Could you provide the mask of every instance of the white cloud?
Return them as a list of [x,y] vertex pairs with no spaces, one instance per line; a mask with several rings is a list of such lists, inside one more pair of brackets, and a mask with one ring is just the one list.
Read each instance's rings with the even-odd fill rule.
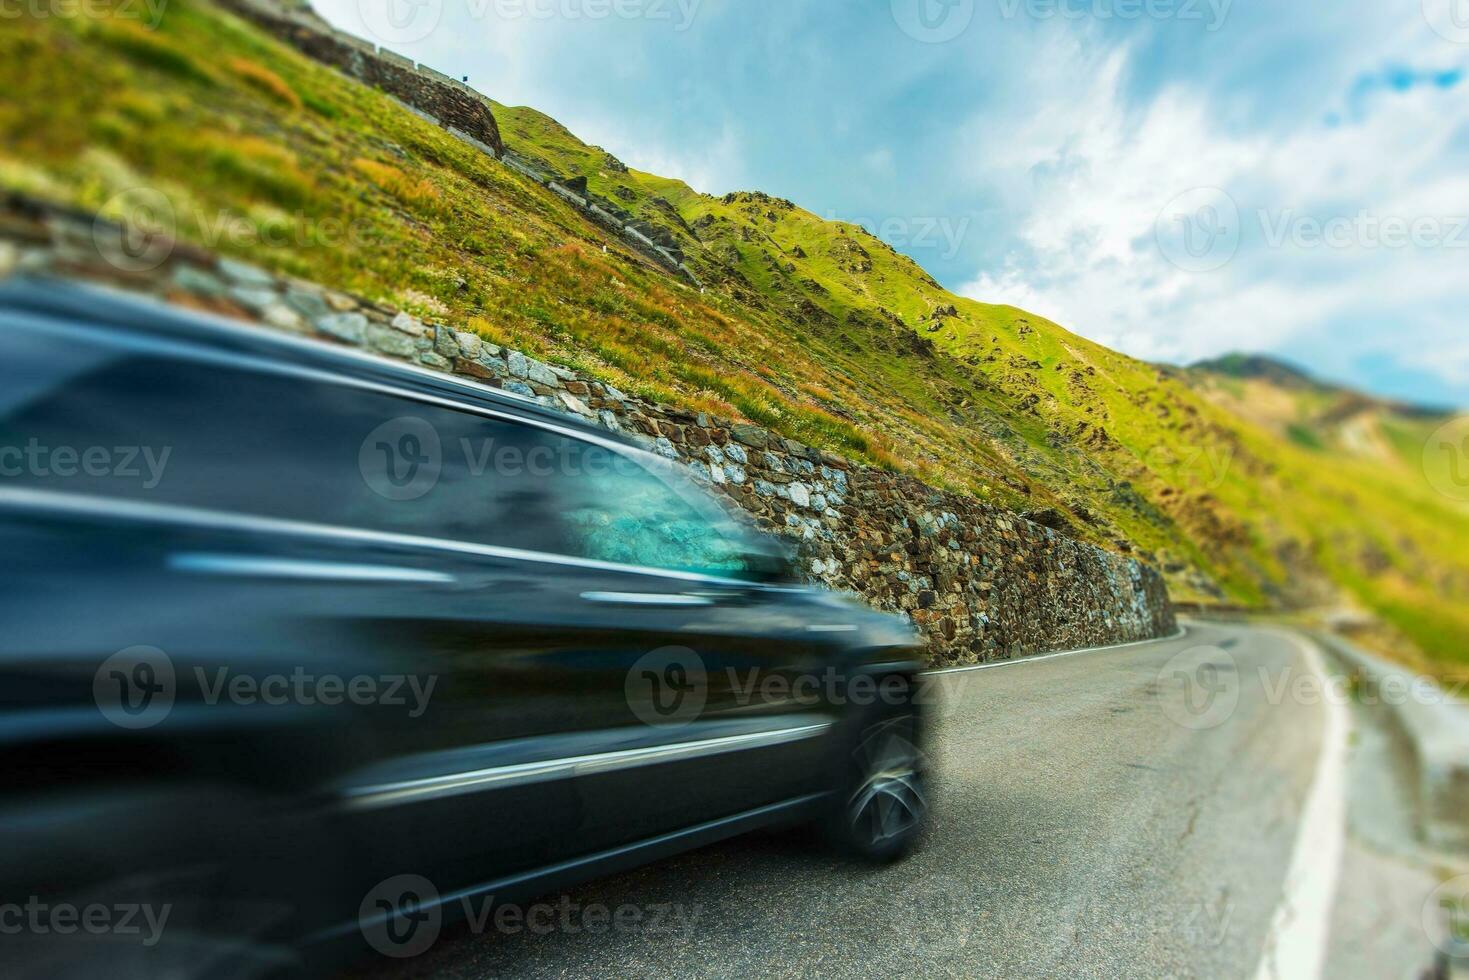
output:
[[[1463,91],[1424,86],[1383,96],[1363,119],[1334,128],[1324,123],[1325,111],[1302,122],[1290,136],[1231,130],[1229,106],[1182,82],[1164,87],[1139,105],[1125,95],[1133,59],[1128,48],[1088,47],[1075,37],[1054,41],[1021,84],[1052,110],[1015,119],[999,154],[984,144],[1005,120],[976,118],[954,151],[981,182],[997,188],[1014,215],[1012,245],[998,266],[979,270],[959,291],[976,299],[1021,305],[1101,342],[1142,357],[1185,361],[1234,349],[1286,350],[1309,336],[1362,342],[1348,327],[1375,313],[1387,317],[1400,358],[1457,385],[1469,374],[1469,355],[1461,342],[1450,355],[1441,323],[1452,320],[1460,333],[1467,324],[1444,311],[1469,309],[1469,228],[1462,232],[1459,247],[1372,247],[1384,221],[1427,219],[1420,229],[1448,237],[1469,215],[1469,178],[1450,141],[1469,116]],[[1154,222],[1171,198],[1196,187],[1223,187],[1240,206],[1242,245],[1232,261],[1217,271],[1188,272],[1170,263],[1155,243]],[[1346,248],[1310,244],[1313,220],[1350,236]],[[1089,85],[1068,95],[1066,80],[1085,77]],[[1266,232],[1296,231],[1273,248]]]

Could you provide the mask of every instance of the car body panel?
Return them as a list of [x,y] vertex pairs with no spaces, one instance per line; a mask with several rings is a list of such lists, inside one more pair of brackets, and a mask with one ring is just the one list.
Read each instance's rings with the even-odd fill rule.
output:
[[[251,485],[278,504],[294,471],[270,467],[268,436],[230,418],[236,438],[265,446],[210,458],[215,470],[239,481],[202,505],[100,480],[0,479],[0,550],[10,557],[0,592],[0,753],[14,775],[11,799],[149,783],[242,784],[316,814],[353,861],[354,888],[406,870],[430,875],[444,895],[509,882],[544,884],[806,813],[830,787],[833,762],[853,713],[838,695],[843,679],[864,671],[912,675],[919,665],[911,626],[820,590],[356,525],[329,502],[308,501],[311,521],[250,511]],[[146,362],[155,400],[169,406],[167,365],[190,380],[179,385],[178,432],[209,422],[211,387],[222,394],[239,377],[288,378],[303,400],[320,390],[364,392],[409,411],[424,405],[549,432],[643,461],[651,454],[619,437],[518,399],[397,364],[89,288],[26,282],[0,289],[0,351],[11,350],[12,395],[0,398],[0,423],[49,397],[59,403],[48,438],[126,433],[127,414],[67,405],[75,380]],[[119,728],[99,710],[106,659],[137,648],[164,652],[174,687],[170,708],[152,725]],[[273,404],[259,406],[260,425],[291,425],[293,438],[313,439],[313,423]],[[341,681],[335,703],[297,694],[325,676]],[[126,391],[133,375],[102,374],[100,391]],[[373,696],[358,703],[343,693],[358,679]]]

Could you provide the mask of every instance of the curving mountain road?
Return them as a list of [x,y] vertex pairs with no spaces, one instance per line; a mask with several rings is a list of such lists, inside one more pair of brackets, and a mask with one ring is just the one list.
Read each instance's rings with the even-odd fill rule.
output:
[[[876,868],[845,864],[797,834],[745,837],[545,898],[535,926],[449,930],[429,952],[407,961],[380,960],[361,969],[371,977],[872,977],[915,974],[964,977],[1418,977],[1433,952],[1415,917],[1433,882],[1393,855],[1395,763],[1354,708],[1319,697],[1324,657],[1303,639],[1273,630],[1191,623],[1181,638],[934,675],[937,719],[930,752],[934,769],[935,825],[921,849],[901,865]],[[600,926],[603,906],[616,926]]]

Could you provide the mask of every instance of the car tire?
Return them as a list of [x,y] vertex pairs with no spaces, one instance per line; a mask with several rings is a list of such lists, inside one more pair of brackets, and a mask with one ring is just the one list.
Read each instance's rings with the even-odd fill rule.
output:
[[918,843],[927,825],[928,807],[924,754],[921,750],[921,719],[912,705],[897,705],[864,712],[838,766],[843,774],[825,822],[826,837],[841,851],[867,862],[886,863],[901,859]]

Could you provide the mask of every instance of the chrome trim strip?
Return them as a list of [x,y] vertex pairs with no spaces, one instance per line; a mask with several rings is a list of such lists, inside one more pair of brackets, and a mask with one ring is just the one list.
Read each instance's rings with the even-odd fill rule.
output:
[[617,771],[637,767],[689,760],[734,751],[768,747],[819,736],[833,727],[830,721],[816,724],[765,732],[759,732],[496,767],[346,790],[343,794],[349,809],[374,809],[412,802],[419,802],[486,790]]
[[259,557],[239,555],[199,553],[182,553],[169,556],[168,565],[172,569],[212,575],[291,579],[382,582],[450,583],[457,581],[454,575],[435,571],[379,565]]
[[592,602],[616,605],[639,606],[709,606],[714,604],[714,600],[706,596],[683,594],[588,591],[581,593],[581,598]]
[[804,592],[809,590],[797,587],[770,585],[688,572],[624,565],[617,563],[401,533],[377,531],[279,518],[264,517],[170,504],[160,504],[30,488],[0,487],[0,507],[13,507],[148,522],[171,523],[216,530],[231,530],[263,534],[287,534],[360,544],[411,547],[461,554],[628,573],[772,592]]

